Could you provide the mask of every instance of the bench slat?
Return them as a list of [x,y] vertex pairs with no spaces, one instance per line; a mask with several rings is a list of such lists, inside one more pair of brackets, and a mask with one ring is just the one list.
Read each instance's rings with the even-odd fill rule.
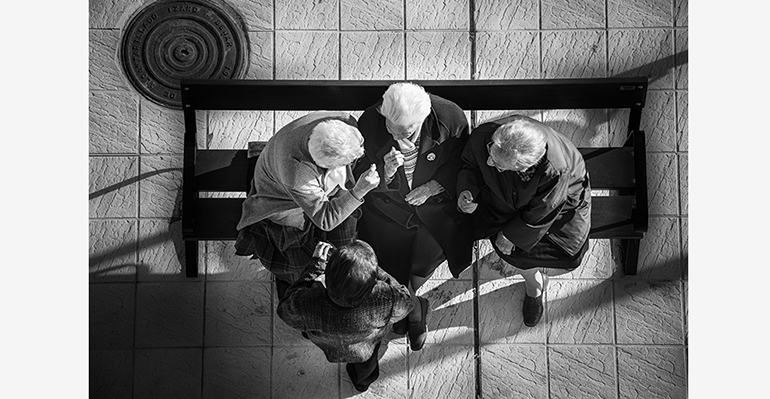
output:
[[[235,240],[237,233],[235,227],[240,218],[243,198],[200,198],[196,200],[195,220],[194,224],[196,240]],[[592,197],[592,226],[590,237],[595,239],[616,238],[643,238],[643,233],[635,232],[630,216],[636,198],[632,196],[614,196],[610,197]]]
[[610,196],[606,197],[592,197],[592,206],[590,238],[598,239],[613,238],[630,238],[641,239],[643,236],[643,232],[636,232],[630,215],[635,206],[635,196]]
[[[465,110],[584,109],[609,108],[642,108],[646,99],[647,77],[623,77],[622,78],[582,79],[494,80],[412,81],[423,86],[429,92],[450,100]],[[276,80],[266,81],[244,80],[181,80],[183,107],[198,110],[361,110],[380,100],[384,92],[393,81],[344,81],[334,80],[298,81]]]
[[250,164],[246,150],[198,150],[197,155],[195,173],[197,191],[241,191],[248,192],[250,185],[249,170],[253,169],[253,163]]
[[635,170],[633,147],[617,147],[615,148],[579,148],[580,151],[584,158],[590,177],[590,182],[592,189],[631,189],[635,188],[635,183],[634,174]]
[[[239,191],[248,192],[256,158],[247,159],[247,150],[198,150],[196,166],[196,190],[201,191]],[[586,161],[586,165],[590,173],[591,185],[593,189],[631,189],[635,188],[633,147],[619,147],[615,148],[579,148]]]
[[241,215],[241,205],[244,200],[243,198],[200,198],[195,201],[195,218],[194,222],[195,236],[195,240],[234,240],[238,237],[236,227]]

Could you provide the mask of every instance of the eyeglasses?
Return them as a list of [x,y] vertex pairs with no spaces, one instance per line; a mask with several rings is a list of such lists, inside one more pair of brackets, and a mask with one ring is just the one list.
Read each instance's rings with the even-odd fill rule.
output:
[[499,172],[510,171],[516,171],[518,172],[526,170],[529,166],[522,163],[518,160],[511,166],[500,166],[495,160],[492,155],[492,147],[495,143],[491,141],[487,143],[488,155],[489,153],[487,164],[490,166],[494,166]]

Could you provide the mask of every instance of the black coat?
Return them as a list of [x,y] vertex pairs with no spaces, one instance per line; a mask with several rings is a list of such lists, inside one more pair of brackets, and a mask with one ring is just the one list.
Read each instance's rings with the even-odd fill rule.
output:
[[444,192],[430,198],[420,206],[410,206],[403,198],[411,191],[402,166],[398,169],[393,180],[389,185],[385,183],[383,158],[392,148],[400,148],[386,128],[385,119],[378,111],[381,101],[365,110],[358,122],[359,129],[364,137],[365,157],[357,163],[354,175],[360,176],[372,163],[376,165],[381,177],[381,186],[368,193],[362,206],[363,215],[359,222],[360,238],[368,242],[375,248],[382,267],[402,282],[404,273],[395,270],[411,264],[411,249],[403,247],[410,244],[397,238],[417,228],[413,218],[416,214],[443,250],[451,272],[455,277],[470,265],[473,241],[470,217],[458,212],[456,208],[456,186],[458,174],[462,166],[461,154],[469,135],[469,127],[464,113],[455,103],[430,94],[432,105],[430,114],[423,123],[420,133],[420,148],[412,183],[413,189],[433,179],[444,187]]
[[489,154],[487,146],[495,130],[516,116],[511,116],[480,125],[474,130],[462,156],[464,164],[458,180],[457,193],[468,190],[479,205],[474,214],[475,238],[487,238],[500,231],[518,247],[527,252],[546,235],[550,241],[572,257],[576,254],[588,238],[591,224],[591,192],[584,160],[578,149],[563,135],[550,128],[546,127],[546,159],[536,167],[534,175],[529,181],[524,181],[513,171],[500,172],[494,167],[487,164]]

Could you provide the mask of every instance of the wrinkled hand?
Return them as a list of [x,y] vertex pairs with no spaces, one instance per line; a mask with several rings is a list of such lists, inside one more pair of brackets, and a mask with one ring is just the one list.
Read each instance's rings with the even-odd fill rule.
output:
[[355,185],[351,191],[356,198],[360,200],[370,191],[377,187],[380,183],[380,177],[375,165],[371,164],[369,169],[363,173],[361,175]]
[[393,147],[391,149],[383,158],[384,164],[385,178],[389,179],[395,174],[398,167],[403,166],[404,162],[404,155]]
[[473,213],[476,209],[479,204],[475,203],[472,195],[469,190],[464,190],[458,195],[457,206],[460,211],[467,214]]
[[434,180],[428,182],[411,190],[405,197],[406,202],[413,206],[418,206],[423,204],[428,199],[432,196],[436,195],[444,191],[443,187],[439,183]]
[[497,236],[495,243],[496,247],[504,254],[510,255],[515,249],[515,245],[511,241],[507,239],[501,231],[500,231]]
[[315,248],[314,252],[312,256],[314,258],[319,258],[324,261],[328,260],[329,253],[333,247],[332,244],[323,241],[319,241]]

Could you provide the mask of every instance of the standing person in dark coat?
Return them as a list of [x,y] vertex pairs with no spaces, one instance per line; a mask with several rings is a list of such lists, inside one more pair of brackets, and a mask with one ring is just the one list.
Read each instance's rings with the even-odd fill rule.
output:
[[538,268],[545,267],[571,270],[579,266],[587,249],[591,210],[591,192],[588,173],[582,156],[576,147],[564,136],[542,123],[524,116],[516,115],[480,125],[474,130],[462,155],[464,165],[458,179],[458,209],[473,215],[476,239],[488,238],[499,257],[519,269],[525,282],[526,292],[523,308],[524,323],[528,326],[535,326],[543,316],[543,275]]
[[[404,318],[413,306],[408,289],[380,268],[373,250],[366,242],[355,240],[350,243],[334,249],[327,242],[318,242],[312,260],[303,273],[289,288],[277,308],[277,315],[290,326],[301,331],[324,352],[328,361],[336,363],[347,362],[346,369],[357,391],[364,391],[379,377],[378,350],[382,340],[394,322]],[[319,281],[323,275],[326,281]]]
[[470,218],[458,212],[455,205],[455,199],[457,176],[462,166],[460,157],[469,133],[467,120],[462,110],[454,103],[426,92],[421,86],[409,83],[395,83],[386,90],[381,101],[366,109],[357,123],[364,139],[366,161],[354,170],[354,175],[366,171],[365,165],[374,164],[381,177],[379,186],[367,194],[359,224],[359,237],[374,247],[382,267],[399,281],[409,287],[415,306],[407,319],[393,327],[397,334],[409,333],[411,350],[419,350],[423,347],[427,333],[428,299],[415,295],[417,291],[445,259],[455,277],[470,264],[472,243]]

